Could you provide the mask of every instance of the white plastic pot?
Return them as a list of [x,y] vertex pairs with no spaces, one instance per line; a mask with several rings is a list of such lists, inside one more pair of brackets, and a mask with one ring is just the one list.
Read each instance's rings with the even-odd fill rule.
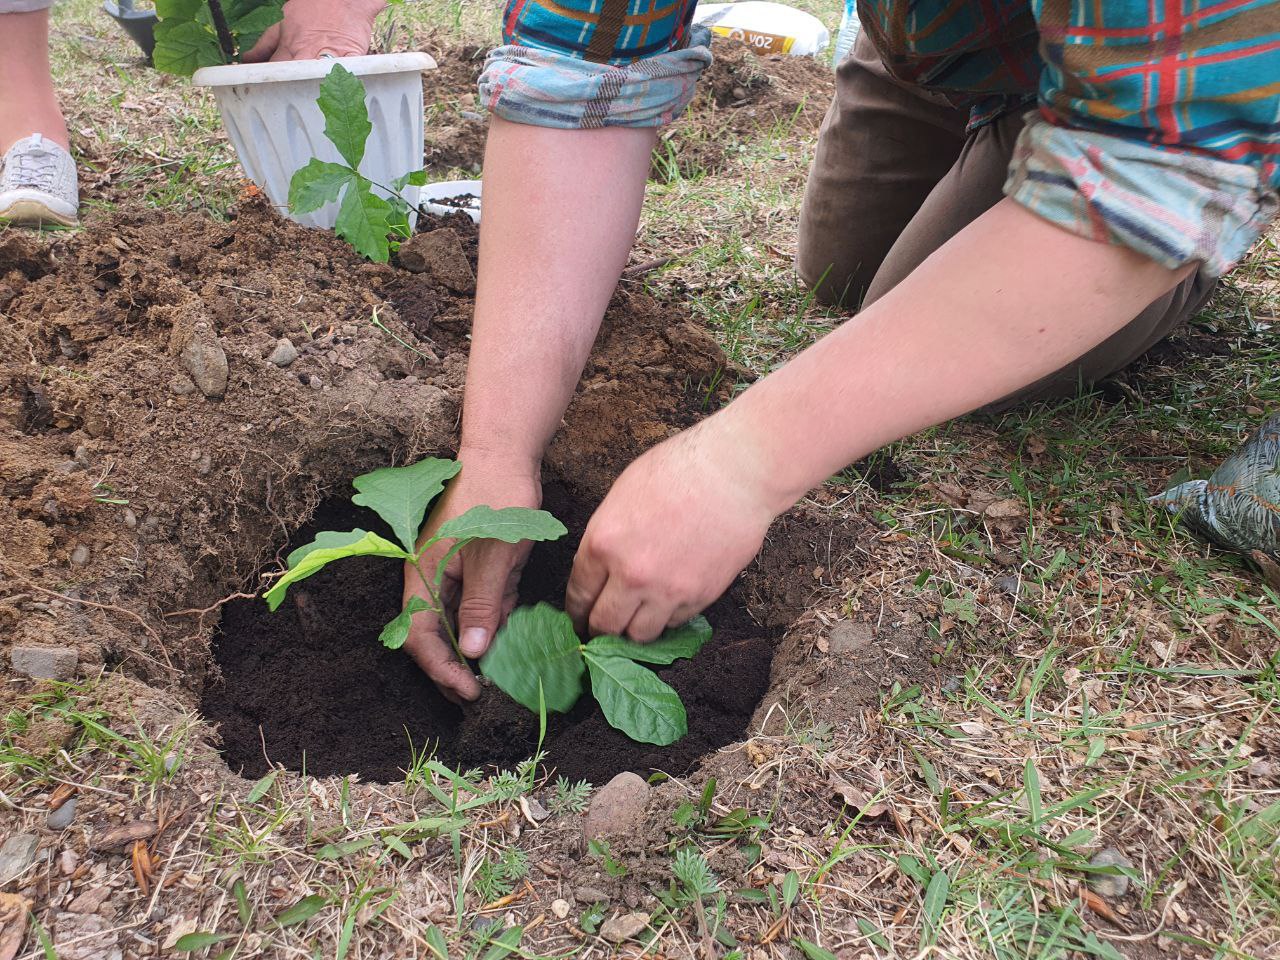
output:
[[[482,182],[478,180],[459,180],[431,183],[424,186],[419,191],[419,201],[425,211],[438,215],[446,215],[458,212],[464,212],[476,223],[480,223]],[[441,199],[452,199],[459,197],[474,197],[474,203],[467,207],[462,207],[435,202]]]
[[[310,214],[292,216],[286,207],[292,174],[314,158],[342,163],[341,155],[324,134],[325,120],[317,104],[320,82],[338,62],[363,81],[372,129],[359,170],[367,179],[383,185],[424,165],[422,72],[437,65],[426,53],[414,52],[255,64],[234,64],[201,68],[192,76],[193,83],[211,88],[219,106],[223,122],[246,174],[282,212],[303,225],[332,229],[340,206],[336,201]],[[401,196],[416,207],[418,187],[406,187]]]
[[792,7],[766,0],[740,0],[740,2],[714,3],[698,3],[693,22],[705,25],[715,34],[742,41],[758,54],[785,54],[795,56],[812,56],[824,49],[829,42],[830,32],[816,16]]

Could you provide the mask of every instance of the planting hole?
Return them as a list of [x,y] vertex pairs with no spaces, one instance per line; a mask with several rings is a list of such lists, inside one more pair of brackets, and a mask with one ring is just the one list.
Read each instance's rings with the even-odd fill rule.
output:
[[[261,599],[234,601],[226,605],[213,653],[222,676],[208,685],[201,705],[205,717],[219,725],[228,764],[250,778],[265,774],[269,761],[318,776],[356,774],[367,780],[401,780],[415,750],[434,749],[439,760],[459,767],[511,766],[533,755],[537,741],[538,718],[491,687],[476,704],[460,709],[444,699],[406,653],[381,647],[378,632],[401,608],[400,566],[383,558],[344,559],[291,588],[284,605],[272,614]],[[636,743],[608,725],[592,698],[585,696],[570,714],[549,716],[545,765],[570,778],[602,783],[620,771],[684,773],[704,754],[740,739],[768,686],[775,634],[755,624],[745,610],[740,583],[706,613],[716,635],[696,657],[661,668],[657,673],[680,693],[688,713],[690,734],[668,748]],[[535,545],[522,580],[521,603],[548,601],[561,606],[573,554],[593,506],[554,481],[544,490],[544,506],[570,528],[563,541]],[[310,540],[318,530],[382,529],[377,517],[342,498],[326,501],[282,553]]]

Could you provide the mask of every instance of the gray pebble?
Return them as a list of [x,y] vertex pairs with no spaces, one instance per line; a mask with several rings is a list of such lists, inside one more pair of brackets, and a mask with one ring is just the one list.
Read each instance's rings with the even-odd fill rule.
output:
[[14,834],[7,838],[0,849],[0,885],[6,884],[22,875],[35,861],[40,839],[35,834]]
[[59,807],[49,813],[46,819],[46,824],[50,830],[61,831],[67,829],[75,818],[77,806],[77,798],[73,796],[67,800]]
[[323,387],[323,382],[317,375],[311,375],[308,381],[308,384],[310,388],[316,391],[320,391]]
[[600,936],[610,943],[619,944],[627,940],[639,937],[647,927],[651,918],[647,912],[633,912],[609,919],[600,928]]
[[74,648],[63,646],[14,646],[9,653],[13,669],[16,673],[38,679],[69,680],[74,676],[78,663],[78,653]]
[[191,379],[204,395],[211,398],[220,398],[225,394],[229,379],[229,367],[225,351],[215,339],[206,340],[192,339],[182,351],[181,355]]
[[[1130,884],[1129,876],[1118,872],[1114,874],[1090,874],[1087,881],[1089,888],[1099,895],[1112,900],[1124,897],[1128,891]],[[1105,847],[1091,858],[1090,865],[1094,867],[1114,867],[1132,870],[1134,866],[1131,860],[1115,847]]]
[[598,790],[592,799],[583,821],[582,829],[584,841],[596,839],[625,836],[636,830],[642,821],[649,796],[649,787],[645,780],[634,773],[628,771],[619,774]]
[[289,338],[280,338],[267,359],[273,364],[282,368],[287,367],[298,358],[298,350]]
[[132,529],[136,528],[138,522],[136,514],[132,509],[126,508],[122,513],[121,518],[123,523],[127,528]]
[[80,544],[73,549],[70,556],[70,561],[73,566],[85,566],[89,561],[91,556],[91,552],[88,546]]

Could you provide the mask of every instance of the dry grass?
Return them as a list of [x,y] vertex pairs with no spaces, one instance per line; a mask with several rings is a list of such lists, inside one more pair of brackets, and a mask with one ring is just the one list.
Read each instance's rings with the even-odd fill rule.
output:
[[[56,945],[45,949],[33,926],[19,957],[171,956],[183,934],[218,934],[203,956],[429,957],[447,941],[448,957],[502,956],[506,923],[523,927],[522,955],[610,956],[590,887],[610,892],[609,913],[638,905],[652,914],[653,955],[763,957],[1280,957],[1279,599],[1238,559],[1200,547],[1145,501],[1176,475],[1205,473],[1280,399],[1273,328],[1280,298],[1280,251],[1267,240],[1187,333],[1098,392],[947,425],[901,442],[836,478],[812,498],[837,523],[873,523],[852,554],[814,570],[818,601],[791,633],[804,667],[781,685],[755,736],[717,757],[718,785],[704,805],[705,777],[662,783],[650,808],[670,837],[662,850],[580,854],[572,809],[538,822],[521,798],[553,805],[556,789],[529,776],[466,777],[424,759],[401,784],[381,785],[279,772],[254,786],[228,774],[184,700],[111,675],[73,686],[8,683],[3,764],[4,822],[37,830],[54,856],[18,881]],[[637,258],[675,257],[645,281],[655,295],[685,300],[741,365],[763,373],[840,320],[810,305],[788,269],[810,139],[782,122],[718,176],[674,176],[652,187]],[[234,197],[235,171],[208,98],[180,82],[146,72],[89,0],[58,8],[55,57],[71,125],[91,172],[85,178],[89,205],[135,198],[222,213]],[[481,36],[491,29],[491,3],[430,3],[400,7],[395,18]],[[1102,846],[1120,849],[1134,866],[1127,896],[1089,893],[1090,856]],[[140,850],[109,854],[88,849],[105,824],[154,822]],[[87,812],[63,835],[43,831],[45,803],[73,783]],[[843,620],[866,624],[867,645],[846,656],[831,653],[831,626]],[[101,907],[78,912],[72,900],[96,889],[109,891]],[[563,919],[550,908],[561,897],[573,906]]]

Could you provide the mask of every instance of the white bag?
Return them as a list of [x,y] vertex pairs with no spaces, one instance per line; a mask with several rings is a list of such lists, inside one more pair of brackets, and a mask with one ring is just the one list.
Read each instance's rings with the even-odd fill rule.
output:
[[743,0],[743,2],[717,3],[698,3],[693,21],[709,27],[713,33],[744,41],[758,54],[787,54],[795,56],[814,56],[828,45],[830,34],[822,22],[812,15],[782,4],[760,0]]

